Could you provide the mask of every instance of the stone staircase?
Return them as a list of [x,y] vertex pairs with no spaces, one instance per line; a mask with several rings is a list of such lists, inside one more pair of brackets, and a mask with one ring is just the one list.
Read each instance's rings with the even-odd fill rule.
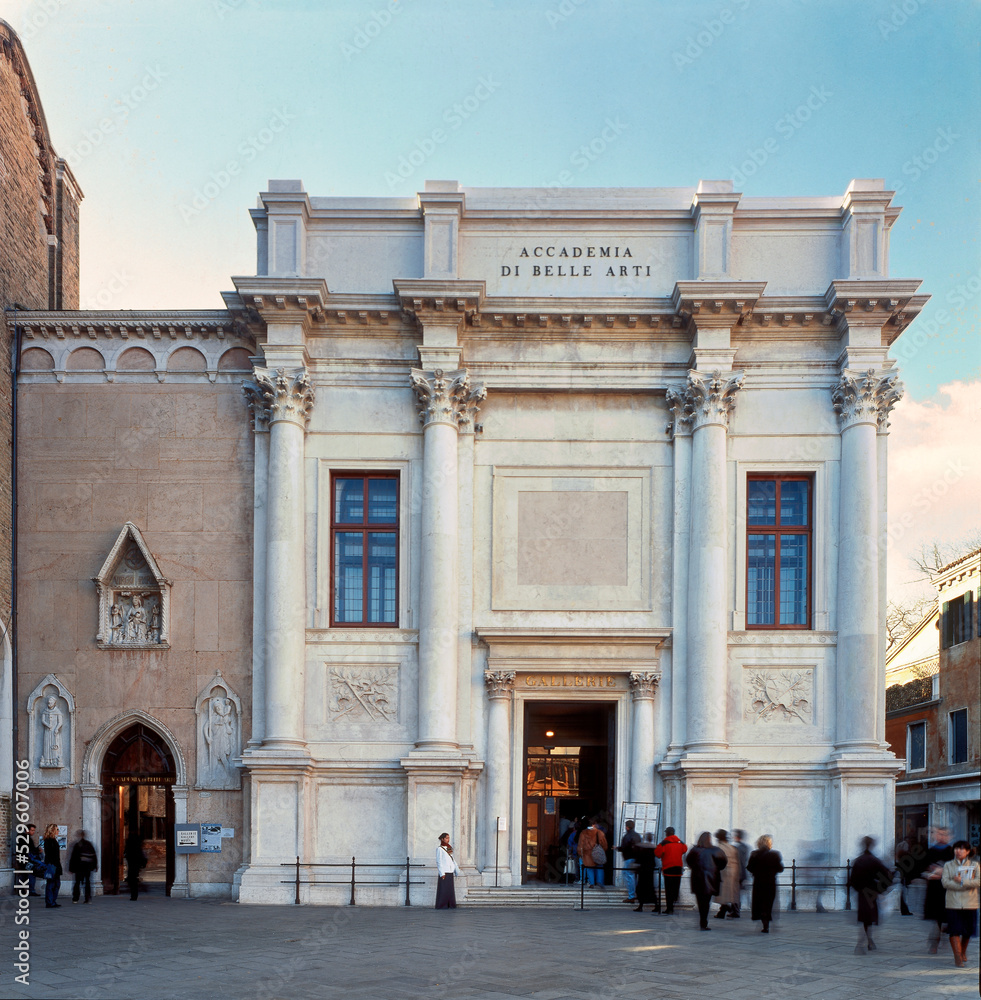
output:
[[[466,898],[460,900],[461,906],[537,907],[571,909],[580,907],[580,886],[533,884],[507,887],[479,886],[467,887]],[[619,887],[606,887],[605,890],[587,886],[583,893],[583,906],[590,909],[612,907],[627,911],[629,904],[625,903],[625,890]]]

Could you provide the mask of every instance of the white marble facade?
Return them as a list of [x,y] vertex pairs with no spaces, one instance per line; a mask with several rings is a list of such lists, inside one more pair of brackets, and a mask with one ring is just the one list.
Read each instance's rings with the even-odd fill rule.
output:
[[[256,332],[258,362],[247,392],[256,434],[253,726],[242,760],[251,782],[251,856],[236,877],[240,900],[288,902],[279,864],[292,860],[429,861],[437,833],[449,830],[468,882],[521,882],[524,706],[554,699],[612,704],[616,720],[614,800],[661,800],[666,821],[690,836],[719,826],[771,832],[787,857],[818,844],[835,860],[850,856],[863,833],[889,839],[896,764],[884,741],[884,517],[888,414],[903,392],[887,348],[924,306],[918,281],[888,277],[888,237],[899,211],[880,180],[857,180],[840,197],[744,198],[727,182],[702,182],[692,189],[466,189],[454,182],[429,182],[417,198],[316,198],[297,181],[272,181],[252,214],[258,232],[260,273],[236,279],[229,311]],[[339,473],[398,477],[397,578],[391,583],[392,619],[382,624],[338,624],[333,618],[332,477]],[[753,627],[747,570],[747,492],[754,477],[796,477],[810,485],[805,611],[796,628]],[[506,829],[494,869],[498,816]],[[310,900],[329,898],[327,890],[305,889]]]

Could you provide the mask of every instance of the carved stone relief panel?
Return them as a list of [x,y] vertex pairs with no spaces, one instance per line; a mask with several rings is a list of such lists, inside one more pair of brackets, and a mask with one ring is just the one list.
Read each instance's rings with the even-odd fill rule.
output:
[[809,724],[813,723],[814,690],[814,667],[774,667],[746,666],[744,670],[743,697],[743,719],[755,723],[774,723]]
[[230,789],[240,787],[240,771],[234,762],[240,755],[242,742],[241,701],[218,669],[213,679],[202,688],[195,702],[197,745],[197,788]]
[[49,674],[32,691],[27,700],[29,753],[31,780],[32,785],[70,785],[73,781],[75,704],[71,693],[65,688],[54,674]]
[[99,595],[99,629],[96,638],[100,648],[169,648],[169,583],[162,575],[136,526],[127,521],[95,580]]
[[327,673],[327,718],[330,723],[398,722],[398,667],[394,665],[346,664],[329,666]]

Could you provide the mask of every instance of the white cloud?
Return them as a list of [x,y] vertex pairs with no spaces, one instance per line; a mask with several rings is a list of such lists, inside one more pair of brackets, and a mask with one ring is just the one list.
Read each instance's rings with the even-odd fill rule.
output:
[[937,401],[904,400],[892,413],[889,440],[889,562],[888,593],[891,600],[900,599],[925,586],[910,587],[918,575],[908,558],[934,542],[955,543],[978,531],[981,520],[981,379],[953,382],[940,387]]

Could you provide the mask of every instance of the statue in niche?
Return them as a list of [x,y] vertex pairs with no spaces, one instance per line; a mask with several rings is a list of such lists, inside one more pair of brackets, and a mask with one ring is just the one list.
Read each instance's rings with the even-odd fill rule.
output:
[[149,635],[149,642],[160,642],[160,627],[161,623],[160,610],[160,606],[158,602],[153,607],[150,614]]
[[111,633],[110,640],[115,643],[120,643],[124,641],[125,635],[124,618],[122,609],[118,603],[114,602],[111,607],[110,612]]
[[143,643],[148,642],[148,621],[147,612],[140,595],[135,594],[132,599],[132,604],[127,623],[128,641]]
[[204,735],[208,746],[210,763],[213,768],[227,768],[231,766],[234,736],[233,707],[230,700],[226,697],[215,696],[210,701],[208,717],[204,727]]
[[42,750],[40,762],[40,768],[59,768],[63,767],[61,744],[61,735],[64,724],[63,716],[57,705],[57,700],[55,696],[48,696],[45,710],[41,713],[42,734]]

